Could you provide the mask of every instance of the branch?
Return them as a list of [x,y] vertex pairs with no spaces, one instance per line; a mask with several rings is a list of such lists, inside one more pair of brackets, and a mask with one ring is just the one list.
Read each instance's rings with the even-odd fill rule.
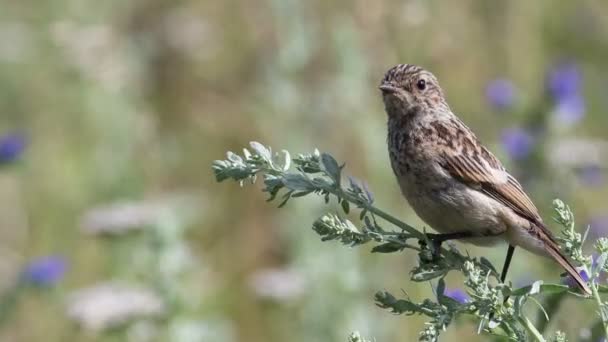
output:
[[[345,214],[349,214],[352,205],[359,210],[359,226],[337,213],[327,213],[313,222],[313,229],[323,241],[334,240],[350,247],[375,242],[372,252],[383,253],[397,252],[409,249],[417,252],[419,263],[411,272],[411,280],[416,282],[437,280],[436,298],[416,303],[408,297],[399,299],[387,292],[377,292],[376,305],[397,314],[428,316],[430,320],[420,335],[420,341],[437,341],[438,337],[458,315],[473,315],[479,319],[479,332],[506,337],[512,340],[525,340],[527,335],[538,341],[545,341],[541,333],[523,313],[523,308],[529,299],[541,293],[565,293],[585,297],[565,285],[545,284],[541,281],[519,289],[513,289],[507,284],[500,283],[498,273],[493,265],[485,258],[475,258],[462,254],[452,246],[431,252],[426,234],[403,222],[375,206],[373,196],[365,184],[350,177],[344,185],[342,174],[343,167],[330,155],[316,150],[310,154],[300,154],[292,159],[291,154],[283,149],[279,155],[258,142],[251,142],[251,150],[243,149],[243,157],[228,151],[226,160],[216,160],[212,167],[218,181],[232,179],[243,185],[247,181],[254,183],[259,176],[263,177],[264,191],[269,194],[268,201],[280,199],[279,207],[283,207],[289,200],[314,194],[322,196],[327,204],[334,198]],[[593,266],[591,257],[583,254],[582,247],[585,238],[574,230],[573,216],[569,208],[560,201],[555,201],[556,221],[564,227],[559,238],[561,248],[591,276],[590,282],[605,330],[608,334],[608,312],[598,293],[608,290],[596,284],[599,274],[607,269],[608,249],[608,238],[597,242],[596,247],[600,254]],[[444,276],[451,271],[462,272],[469,298],[465,300],[452,298],[445,290]],[[398,230],[388,229],[377,222],[378,217]],[[565,340],[565,335],[559,333],[560,339]],[[418,245],[408,241],[417,239]]]

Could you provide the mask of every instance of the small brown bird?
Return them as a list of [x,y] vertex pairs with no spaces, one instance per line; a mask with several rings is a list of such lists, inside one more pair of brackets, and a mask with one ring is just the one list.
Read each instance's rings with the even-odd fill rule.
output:
[[590,294],[591,290],[572,264],[562,253],[555,239],[542,220],[537,209],[515,178],[509,174],[498,159],[480,142],[472,131],[450,110],[435,75],[415,65],[400,64],[387,71],[380,85],[388,118],[388,147],[392,167],[404,196],[420,218],[441,234],[433,234],[428,237],[436,244],[451,239],[462,239],[473,244],[487,246],[503,240],[508,242],[509,248],[501,277],[503,283],[515,246],[519,246],[533,253],[551,257],[560,264],[586,293]]

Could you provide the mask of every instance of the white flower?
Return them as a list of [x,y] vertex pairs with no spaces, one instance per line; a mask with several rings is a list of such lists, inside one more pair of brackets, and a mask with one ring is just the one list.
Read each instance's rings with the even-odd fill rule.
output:
[[578,167],[588,165],[608,165],[608,141],[600,139],[580,139],[576,138],[566,139],[567,138],[554,141],[550,144],[546,151],[552,164],[561,167]]
[[140,230],[147,226],[158,224],[168,213],[179,212],[179,217],[188,220],[189,216],[193,216],[194,204],[194,199],[192,196],[176,194],[160,198],[138,201],[120,201],[92,208],[84,214],[81,223],[81,229],[86,233],[97,235],[98,234],[108,234],[115,235],[124,234],[134,230]]
[[86,329],[93,331],[98,331],[124,324],[136,319],[162,315],[165,311],[165,306],[162,300],[157,294],[146,288],[118,283],[114,283],[110,282],[79,290],[72,294],[68,300],[67,311],[68,317],[76,321]]
[[258,296],[281,301],[289,300],[301,296],[305,289],[305,282],[303,276],[297,271],[285,269],[267,269],[258,271],[251,276],[249,280],[249,284],[253,290]]

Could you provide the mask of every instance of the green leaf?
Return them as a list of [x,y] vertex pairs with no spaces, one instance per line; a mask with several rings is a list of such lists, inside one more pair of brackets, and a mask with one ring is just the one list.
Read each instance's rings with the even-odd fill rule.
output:
[[484,257],[480,257],[480,263],[489,269],[498,277],[499,275],[498,271],[495,268],[489,260]]
[[359,219],[362,220],[365,218],[366,218],[367,210],[365,207],[360,213],[359,215]]
[[326,153],[321,153],[321,167],[324,172],[334,181],[336,185],[340,186],[341,173],[341,169],[336,160],[330,155]]
[[445,288],[445,283],[444,278],[440,278],[438,281],[438,283],[436,289],[436,293],[438,298],[442,298],[444,296]]
[[313,192],[311,191],[300,191],[302,192],[297,192],[293,193],[291,197],[297,198],[295,197],[303,197]]
[[289,199],[290,199],[293,192],[293,190],[291,190],[289,191],[283,195],[283,200],[278,206],[278,208],[280,208],[284,207],[287,203]]
[[386,242],[388,243],[381,244],[374,247],[371,251],[373,253],[390,253],[397,252],[403,250],[403,245],[393,242]]
[[405,300],[398,300],[391,294],[387,292],[377,292],[375,295],[376,305],[382,308],[389,309],[396,314],[412,314],[419,311],[419,306],[409,301]]
[[346,200],[342,199],[341,204],[342,208],[346,214],[348,214],[350,210],[349,206],[349,202]]

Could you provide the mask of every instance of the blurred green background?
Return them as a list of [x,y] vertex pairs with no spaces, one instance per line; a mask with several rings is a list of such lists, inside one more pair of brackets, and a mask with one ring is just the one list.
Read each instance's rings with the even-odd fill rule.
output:
[[[353,329],[379,341],[413,341],[425,320],[392,315],[374,306],[372,298],[376,290],[403,291],[420,300],[433,295],[430,283],[411,284],[408,273],[417,260],[412,252],[383,255],[370,254],[369,247],[350,249],[320,241],[310,228],[312,222],[329,208],[313,198],[293,201],[280,211],[254,186],[215,183],[210,166],[214,159],[223,159],[227,150],[238,152],[252,140],[297,154],[319,148],[347,164],[345,173],[367,181],[379,206],[414,225],[424,227],[402,198],[390,169],[386,147],[386,117],[377,86],[385,71],[396,63],[417,63],[437,74],[452,108],[524,184],[549,223],[551,199],[559,196],[573,207],[581,231],[592,223],[591,237],[603,236],[608,230],[606,171],[608,152],[608,2],[599,0],[568,1],[373,1],[272,0],[266,1],[56,0],[42,2],[4,1],[0,13],[0,285],[0,341],[344,341]],[[551,262],[517,250],[509,279],[522,286],[536,279],[558,282],[560,270]],[[552,321],[550,329],[562,328],[572,340],[583,339],[594,310],[570,299]],[[475,335],[476,325],[463,318],[442,335],[444,341],[467,338],[473,341],[487,338]],[[483,249],[459,245],[501,266],[507,247]],[[450,288],[463,288],[461,277],[447,277]]]

